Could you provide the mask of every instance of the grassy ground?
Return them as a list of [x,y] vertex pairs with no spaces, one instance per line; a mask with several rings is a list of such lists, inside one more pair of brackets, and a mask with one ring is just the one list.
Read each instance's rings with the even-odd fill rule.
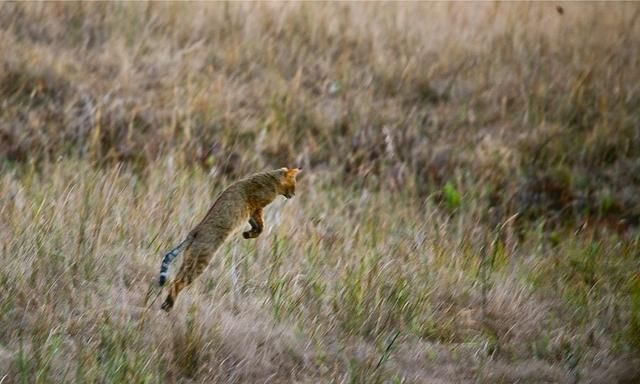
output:
[[[640,7],[634,4],[294,4],[2,3],[0,7],[0,176],[0,382],[299,382],[390,383],[635,382],[640,380],[640,105]],[[266,210],[266,230],[257,240],[231,239],[197,283],[181,296],[172,314],[159,311],[159,299],[146,311],[145,297],[157,276],[161,255],[184,237],[226,185],[249,172],[286,165],[303,167],[296,199],[276,202]]]

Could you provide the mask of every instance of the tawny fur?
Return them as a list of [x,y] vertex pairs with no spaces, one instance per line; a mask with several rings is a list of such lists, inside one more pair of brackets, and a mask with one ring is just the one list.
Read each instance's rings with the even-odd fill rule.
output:
[[173,306],[180,291],[192,283],[205,269],[214,254],[229,236],[248,219],[251,226],[250,230],[243,232],[243,238],[248,239],[258,237],[264,226],[262,209],[280,195],[290,198],[295,195],[296,175],[300,170],[296,168],[282,168],[277,170],[254,174],[233,184],[221,193],[207,213],[203,220],[189,233],[183,262],[175,278],[169,286],[169,292],[165,301],[162,305],[162,309],[169,311]]

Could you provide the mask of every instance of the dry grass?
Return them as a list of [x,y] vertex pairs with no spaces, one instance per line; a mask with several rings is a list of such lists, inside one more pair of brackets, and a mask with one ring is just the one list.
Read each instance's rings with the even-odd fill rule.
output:
[[[385,4],[243,3],[235,4],[63,3],[0,4],[0,52],[0,87],[0,382],[417,382],[634,382],[640,380],[640,233],[640,87],[640,8],[635,4],[563,4],[561,14],[554,4]],[[162,252],[180,240],[202,216],[217,193],[233,179],[255,170],[294,164],[305,168],[296,199],[267,208],[265,233],[253,242],[234,237],[168,317],[155,306],[145,311],[145,294],[156,278]]]

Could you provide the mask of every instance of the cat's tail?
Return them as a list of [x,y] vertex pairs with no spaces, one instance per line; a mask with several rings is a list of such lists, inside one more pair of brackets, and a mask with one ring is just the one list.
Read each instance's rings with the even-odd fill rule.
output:
[[168,274],[168,270],[171,263],[177,256],[193,242],[195,236],[190,234],[187,238],[176,247],[165,254],[161,265],[159,277],[159,285],[162,286],[165,284]]

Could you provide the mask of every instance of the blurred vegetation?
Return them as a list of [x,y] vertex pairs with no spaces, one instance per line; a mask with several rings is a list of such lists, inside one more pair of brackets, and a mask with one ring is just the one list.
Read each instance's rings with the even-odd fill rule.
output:
[[[632,382],[640,378],[640,62],[640,7],[636,4],[517,4],[127,3],[8,3],[0,4],[0,179],[0,382],[98,381],[103,382],[292,382]],[[144,294],[155,275],[161,253],[186,233],[226,184],[250,172],[282,166],[304,167],[297,199],[268,210],[268,232],[255,242],[230,241],[206,275],[169,317],[144,307]]]
[[[637,226],[640,215],[638,192],[640,168],[640,101],[638,61],[638,8],[632,5],[578,7],[560,15],[552,6],[515,6],[496,4],[452,10],[445,6],[408,5],[398,10],[389,5],[351,6],[232,4],[206,7],[144,4],[27,5],[7,2],[0,11],[3,55],[0,88],[2,100],[0,154],[10,162],[45,162],[68,156],[90,159],[97,166],[121,161],[142,169],[165,155],[175,156],[181,164],[195,164],[234,177],[256,169],[294,163],[329,170],[335,179],[382,190],[411,189],[419,197],[441,195],[451,206],[451,187],[467,187],[506,217],[518,211],[529,218],[579,222],[590,219],[616,227]],[[433,11],[436,24],[449,24],[445,30],[413,25],[409,28],[396,19]],[[461,21],[451,16],[461,11]]]

